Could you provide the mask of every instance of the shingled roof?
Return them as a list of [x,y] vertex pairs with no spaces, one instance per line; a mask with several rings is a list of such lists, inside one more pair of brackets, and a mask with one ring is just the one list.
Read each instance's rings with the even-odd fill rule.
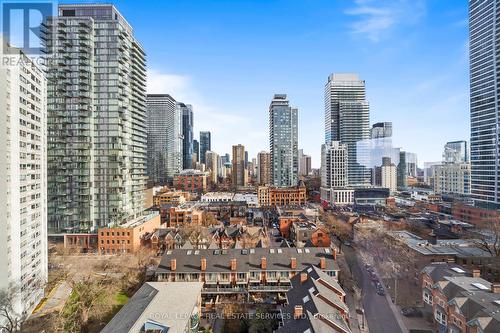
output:
[[[278,333],[292,333],[315,332],[335,332],[350,333],[351,331],[343,316],[348,316],[349,310],[347,306],[342,300],[345,295],[345,293],[336,280],[326,274],[315,266],[311,266],[293,277],[291,281],[293,287],[286,293],[288,303],[282,310],[283,325],[278,331]],[[294,317],[295,306],[302,306],[303,315],[297,318]],[[303,280],[301,274],[306,274],[307,278]]]
[[201,259],[205,258],[207,263],[206,272],[230,272],[230,259],[236,259],[238,272],[246,272],[250,271],[261,270],[261,262],[262,258],[266,258],[266,270],[271,271],[291,271],[291,258],[295,258],[296,262],[296,269],[293,271],[299,271],[309,267],[310,265],[319,266],[321,257],[325,259],[325,267],[324,271],[338,271],[339,269],[333,255],[333,251],[329,248],[321,248],[320,247],[303,249],[293,248],[262,248],[240,249],[208,249],[192,250],[178,249],[168,250],[163,256],[155,274],[174,272],[171,269],[171,260],[176,259],[176,267],[175,272],[180,273],[193,273],[200,272],[201,268]]

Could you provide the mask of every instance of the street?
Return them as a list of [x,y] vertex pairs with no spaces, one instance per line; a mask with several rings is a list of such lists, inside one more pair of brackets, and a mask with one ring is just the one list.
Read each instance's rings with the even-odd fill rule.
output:
[[362,301],[369,329],[371,333],[393,333],[404,332],[400,326],[390,305],[387,297],[378,295],[374,286],[363,266],[359,264],[354,248],[343,246],[342,251],[344,252],[345,258],[352,272],[352,275],[357,281],[362,290]]

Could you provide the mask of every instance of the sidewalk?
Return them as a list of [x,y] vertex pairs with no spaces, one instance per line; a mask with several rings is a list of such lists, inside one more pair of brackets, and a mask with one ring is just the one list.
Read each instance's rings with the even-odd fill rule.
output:
[[63,281],[53,288],[47,296],[36,309],[31,316],[34,318],[42,316],[53,311],[60,310],[64,305],[71,293],[72,289],[66,281]]
[[[352,291],[345,290],[346,294],[346,303],[349,309],[349,318],[351,331],[354,333],[368,333],[369,331],[368,326],[363,314],[358,313],[357,309],[363,310],[361,304],[357,305],[357,303],[353,294]],[[338,255],[339,266],[344,267],[343,273],[347,275],[350,279],[354,281],[348,265],[343,253]]]

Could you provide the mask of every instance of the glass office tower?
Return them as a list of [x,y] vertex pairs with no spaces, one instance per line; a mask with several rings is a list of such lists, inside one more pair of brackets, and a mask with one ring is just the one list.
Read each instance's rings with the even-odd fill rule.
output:
[[150,185],[163,185],[172,183],[174,175],[182,170],[183,154],[182,148],[183,144],[182,135],[182,114],[181,108],[177,107],[176,101],[168,94],[147,94],[148,133],[148,144],[147,151],[148,159],[147,168]]
[[286,94],[275,94],[269,108],[270,144],[271,168],[270,174],[272,185],[278,187],[286,187],[298,185],[298,109],[290,107]]
[[206,156],[205,156],[207,151],[211,151],[211,132],[207,131],[201,131],[200,134],[199,148],[200,160],[201,163],[206,164]]
[[193,119],[193,110],[191,105],[182,103],[178,103],[177,106],[181,110],[182,118],[182,126],[183,154],[183,158],[182,165],[183,169],[192,169],[192,156],[194,151],[193,142],[193,128],[194,124]]

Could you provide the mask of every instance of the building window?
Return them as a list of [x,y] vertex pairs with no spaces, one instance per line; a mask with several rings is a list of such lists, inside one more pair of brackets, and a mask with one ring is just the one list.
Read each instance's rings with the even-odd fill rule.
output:
[[431,294],[426,290],[424,290],[423,294],[423,298],[424,302],[430,305],[434,304],[433,303],[433,298]]
[[436,321],[443,325],[446,325],[447,320],[446,319],[446,314],[441,311],[442,310],[436,309],[435,313],[435,317]]

